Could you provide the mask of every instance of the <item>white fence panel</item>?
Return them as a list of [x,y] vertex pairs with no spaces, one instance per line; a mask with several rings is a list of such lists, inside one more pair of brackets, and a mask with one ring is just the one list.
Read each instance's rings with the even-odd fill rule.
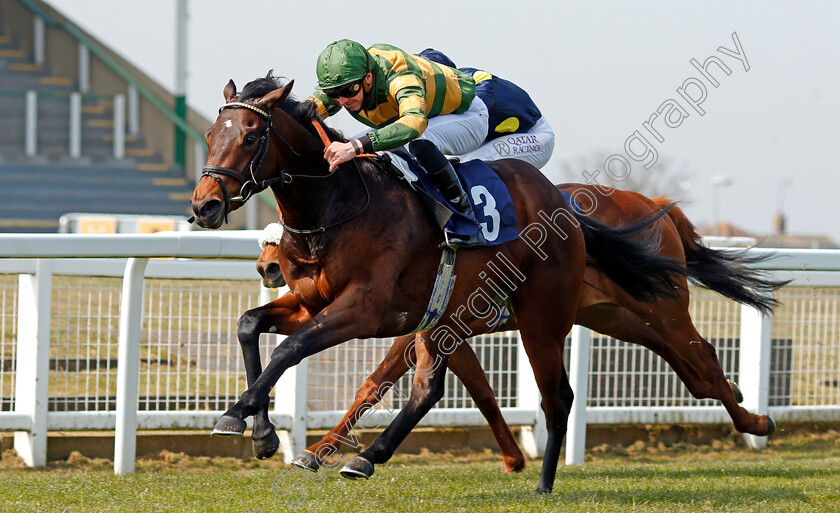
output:
[[[210,429],[218,416],[244,391],[245,377],[235,333],[238,315],[271,298],[259,285],[254,267],[259,232],[178,232],[147,235],[0,235],[0,429],[19,431],[20,450],[30,465],[44,464],[46,430],[118,429],[114,471],[131,472],[134,462],[135,429]],[[840,421],[840,327],[840,251],[771,250],[778,257],[764,266],[778,277],[793,277],[793,284],[778,293],[783,304],[770,320],[710,292],[692,287],[691,315],[699,331],[716,347],[727,377],[740,382],[750,410],[769,413],[778,421]],[[582,329],[566,347],[572,354],[569,373],[577,398],[568,436],[567,463],[582,463],[586,423],[729,423],[728,414],[713,400],[693,400],[668,366],[648,350],[593,333],[589,348],[574,346],[588,337]],[[272,405],[272,421],[283,431],[284,453],[289,458],[305,443],[306,429],[332,428],[352,401],[357,388],[387,352],[391,340],[352,341],[315,356],[284,378],[278,389],[283,401]],[[498,333],[471,340],[509,424],[523,426],[522,447],[533,456],[539,453],[546,433],[539,397],[526,357],[515,333]],[[444,398],[421,423],[425,426],[480,426],[485,422],[461,385],[450,375]],[[389,406],[366,417],[366,424],[386,425],[409,394],[411,372],[385,397]],[[46,317],[48,323],[35,349],[20,342],[31,337],[32,320]],[[50,297],[49,305],[33,307],[29,281],[38,282],[39,298]],[[123,273],[131,274],[144,285],[128,295]],[[265,335],[260,350],[266,359],[278,338]],[[41,387],[30,387],[33,372],[45,373],[50,374]],[[149,260],[144,273],[139,266],[127,270],[127,259]]]

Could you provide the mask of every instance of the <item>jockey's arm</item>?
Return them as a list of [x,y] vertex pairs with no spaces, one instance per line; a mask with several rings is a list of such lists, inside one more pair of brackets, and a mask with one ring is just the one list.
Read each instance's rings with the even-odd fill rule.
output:
[[[422,80],[414,74],[404,74],[391,81],[389,89],[389,101],[392,97],[399,109],[399,117],[392,122],[378,128],[355,141],[346,143],[334,142],[325,150],[324,157],[329,162],[331,171],[340,164],[349,161],[357,154],[398,148],[413,140],[423,133],[428,123],[425,113],[426,106],[425,91]],[[320,92],[316,92],[308,99],[317,105],[317,113],[323,117],[331,115],[340,110],[340,106],[332,99]]]
[[[357,141],[355,144],[348,142],[333,141],[324,151],[324,157],[330,165],[329,169],[331,173],[339,164],[349,161],[357,154],[361,153],[361,147]],[[306,100],[316,104],[316,113],[322,118],[328,117],[336,113],[341,109],[340,105],[336,101],[320,91],[316,91]]]
[[369,133],[370,149],[376,151],[398,148],[419,137],[426,129],[428,122],[426,115],[426,97],[424,84],[420,78],[412,74],[404,74],[393,79],[389,85],[389,99],[393,99],[398,106],[399,116],[396,120]]

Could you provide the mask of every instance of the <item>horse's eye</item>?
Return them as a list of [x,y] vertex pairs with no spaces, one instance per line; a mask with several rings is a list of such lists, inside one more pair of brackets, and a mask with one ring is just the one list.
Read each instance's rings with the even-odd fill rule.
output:
[[250,134],[245,136],[244,140],[244,144],[247,146],[251,146],[252,145],[257,141],[257,137],[252,134]]

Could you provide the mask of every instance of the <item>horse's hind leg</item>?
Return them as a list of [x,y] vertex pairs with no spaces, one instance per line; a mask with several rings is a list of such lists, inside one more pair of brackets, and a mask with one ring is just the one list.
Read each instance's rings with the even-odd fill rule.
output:
[[575,322],[598,332],[623,341],[644,346],[663,358],[671,367],[693,396],[698,399],[720,399],[717,390],[694,370],[652,327],[626,308],[613,304],[599,304],[579,309]]
[[408,401],[394,420],[368,447],[341,469],[341,475],[349,479],[368,478],[374,473],[374,465],[387,462],[400,444],[426,413],[442,398],[444,393],[445,377],[449,355],[438,347],[438,343],[427,340],[423,343],[415,345],[417,364],[415,375]]
[[[517,293],[516,310],[521,339],[542,397],[541,405],[545,414],[548,434],[539,481],[536,492],[549,494],[552,490],[562,442],[567,430],[568,419],[574,397],[562,359],[566,335],[571,329],[576,312],[577,292],[574,282],[562,283],[562,279],[573,280],[575,275],[569,274],[549,280],[541,280],[536,276],[530,277]],[[564,301],[564,292],[571,297]]]
[[496,440],[503,454],[504,472],[518,472],[525,468],[525,458],[501,413],[494,393],[487,380],[482,367],[472,348],[467,343],[461,343],[449,359],[449,367],[464,385],[478,408],[488,422]]
[[341,440],[346,438],[352,427],[368,409],[379,402],[384,394],[407,372],[408,368],[405,357],[405,351],[414,340],[416,335],[408,335],[397,338],[383,360],[373,373],[369,376],[358,390],[353,404],[338,424],[320,440],[303,451],[292,463],[296,466],[316,472],[324,461],[341,447]]
[[691,322],[687,312],[665,322],[651,322],[652,327],[671,343],[672,347],[689,365],[715,389],[717,395],[729,414],[736,429],[741,432],[761,436],[768,436],[774,432],[775,426],[772,420],[767,415],[756,415],[739,406],[735,391],[725,376],[713,346],[698,333]]
[[556,331],[552,326],[539,324],[545,319],[538,319],[530,323],[521,316],[522,311],[520,308],[520,336],[532,367],[542,398],[541,406],[545,414],[548,434],[539,481],[536,491],[540,493],[550,493],[552,490],[563,439],[566,433],[568,419],[574,397],[562,359],[564,340],[562,339],[571,327],[570,321],[564,330],[561,326]]

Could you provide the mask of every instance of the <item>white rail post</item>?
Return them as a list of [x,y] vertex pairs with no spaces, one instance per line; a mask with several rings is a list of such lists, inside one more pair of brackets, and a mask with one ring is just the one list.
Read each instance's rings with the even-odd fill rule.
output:
[[548,436],[544,412],[541,407],[541,396],[526,352],[517,331],[517,388],[518,392],[517,403],[517,408],[524,408],[535,411],[534,426],[522,426],[520,433],[520,445],[524,452],[531,458],[543,456]]
[[[280,449],[285,463],[289,464],[301,450],[305,449],[306,447],[308,399],[307,393],[308,385],[308,359],[303,359],[299,364],[286,370],[275,387],[274,412],[278,414],[292,415],[292,426],[290,431],[281,430],[278,434],[280,441]],[[274,335],[281,345],[286,337]],[[284,287],[280,289],[280,294],[285,293],[288,289]]]
[[140,103],[138,90],[133,85],[128,85],[127,90],[128,116],[128,133],[135,136],[139,134],[140,130]]
[[81,156],[82,124],[81,108],[82,102],[81,94],[77,92],[73,92],[70,96],[69,147],[70,158],[78,158]]
[[44,20],[37,16],[34,17],[33,34],[33,49],[35,65],[43,66],[45,62],[45,24]]
[[258,222],[258,201],[254,200],[245,204],[246,212],[246,229],[253,230],[259,229]]
[[[739,385],[744,397],[743,405],[747,410],[760,415],[767,415],[769,407],[769,390],[771,361],[771,343],[772,317],[764,314],[752,307],[743,304],[741,312],[740,353]],[[759,450],[767,447],[767,437],[761,437],[748,434],[744,435],[747,445]]]
[[88,93],[90,89],[90,55],[89,50],[81,41],[78,46],[78,64],[79,84],[78,88],[80,93]]
[[34,157],[37,153],[37,105],[38,101],[37,92],[33,90],[28,90],[25,96],[25,153],[27,157]]
[[125,155],[125,96],[119,94],[114,96],[113,101],[114,128],[113,137],[113,153],[115,159],[123,159]]
[[290,368],[282,375],[275,388],[274,411],[279,414],[292,415],[292,426],[290,431],[281,430],[278,435],[280,439],[280,448],[283,453],[283,459],[288,465],[300,451],[307,447],[306,441],[307,429],[306,420],[307,408],[308,368],[308,359],[304,359],[296,366]]
[[129,258],[125,268],[121,296],[119,334],[115,443],[114,454],[114,466],[115,474],[131,473],[135,470],[136,448],[137,413],[139,381],[140,339],[142,324],[142,313],[144,290],[144,273],[149,258]]
[[18,332],[15,395],[15,412],[29,415],[32,423],[29,432],[15,432],[14,437],[14,447],[17,453],[29,467],[41,467],[46,464],[47,454],[47,426],[50,338],[51,298],[52,264],[49,259],[38,259],[36,263],[36,273],[32,275],[20,275],[19,280]]
[[572,336],[570,362],[570,380],[572,389],[574,393],[574,399],[568,422],[568,430],[566,443],[565,460],[567,465],[584,464],[586,439],[586,409],[588,394],[588,382],[589,360],[591,340],[591,331],[587,328],[575,324],[572,329]]

